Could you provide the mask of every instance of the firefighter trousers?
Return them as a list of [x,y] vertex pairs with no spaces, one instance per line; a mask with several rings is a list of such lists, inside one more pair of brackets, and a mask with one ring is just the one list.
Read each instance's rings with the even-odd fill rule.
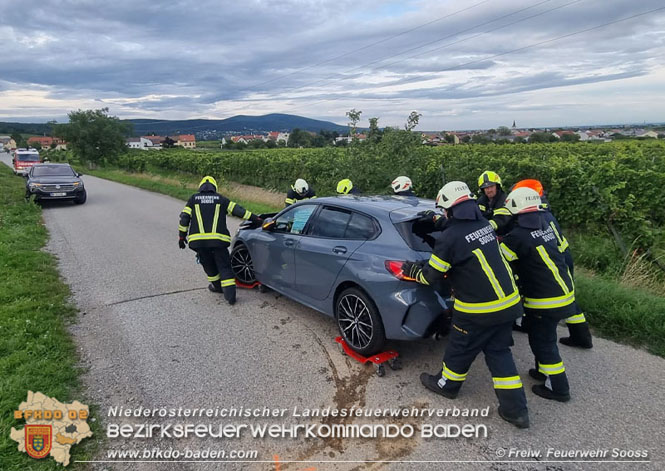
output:
[[530,347],[535,357],[537,368],[539,372],[547,376],[546,386],[554,392],[558,394],[569,394],[569,386],[563,362],[559,353],[557,342],[557,327],[559,319],[545,315],[540,311],[525,308],[525,312],[529,321],[529,327],[528,334]]
[[513,344],[512,335],[512,321],[492,326],[481,326],[461,316],[457,312],[453,311],[452,327],[443,361],[442,377],[445,382],[444,388],[456,393],[461,387],[473,362],[478,354],[483,350],[486,363],[492,375],[495,392],[502,410],[506,414],[512,417],[517,417],[527,413],[527,402],[522,382],[518,374],[510,348]]
[[[587,322],[582,310],[576,301],[576,313],[565,320],[567,327],[568,327],[571,339],[574,343],[582,346],[591,347],[592,345],[592,336]],[[574,265],[572,255],[569,249],[564,252],[565,260],[570,272],[572,279],[574,276]]]
[[231,262],[228,248],[202,248],[196,249],[202,266],[210,282],[218,289],[222,290],[226,300],[232,303],[236,301],[236,284],[234,274],[231,267]]

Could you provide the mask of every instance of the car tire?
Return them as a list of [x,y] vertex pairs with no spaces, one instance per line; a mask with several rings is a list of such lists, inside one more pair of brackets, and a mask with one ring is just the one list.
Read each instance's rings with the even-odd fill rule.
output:
[[253,266],[251,256],[246,246],[242,243],[236,244],[231,253],[231,267],[237,281],[244,284],[252,284],[257,281],[255,275]]
[[360,289],[352,287],[346,289],[340,293],[335,302],[335,317],[341,336],[353,350],[365,356],[377,353],[383,346],[386,340],[384,327],[379,312],[371,298]]
[[74,203],[77,204],[83,204],[85,203],[87,198],[87,194],[85,190],[81,193],[81,194],[74,199]]

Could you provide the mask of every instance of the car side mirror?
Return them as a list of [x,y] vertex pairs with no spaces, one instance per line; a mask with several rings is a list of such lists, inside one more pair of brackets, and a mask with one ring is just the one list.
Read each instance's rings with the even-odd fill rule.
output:
[[263,231],[273,231],[275,227],[275,220],[267,220],[267,221],[263,223],[262,228]]
[[82,175],[84,174],[80,173],[75,174],[78,176],[76,177],[79,177],[84,176]]

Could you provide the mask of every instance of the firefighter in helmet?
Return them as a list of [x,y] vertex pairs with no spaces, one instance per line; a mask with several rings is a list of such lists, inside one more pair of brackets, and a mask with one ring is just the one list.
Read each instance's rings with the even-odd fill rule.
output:
[[354,186],[352,181],[348,178],[339,181],[337,185],[336,190],[337,194],[342,195],[355,194],[359,194],[359,190]]
[[[548,225],[553,229],[558,245],[559,251],[563,253],[567,267],[574,279],[574,264],[568,241],[564,235],[557,220],[553,214],[547,201],[543,186],[539,180],[533,179],[525,179],[515,184],[513,190],[520,188],[530,188],[537,192],[541,198],[542,203],[541,207],[545,210],[544,217]],[[575,303],[575,314],[565,319],[569,332],[569,336],[559,339],[560,343],[568,346],[589,349],[593,347],[592,336],[584,314],[577,301]],[[494,216],[496,220],[504,216]]]
[[564,364],[559,353],[557,345],[557,325],[559,321],[574,314],[576,310],[574,284],[563,254],[559,249],[558,240],[553,227],[549,224],[544,211],[541,207],[541,199],[537,192],[530,188],[523,187],[512,191],[506,199],[506,206],[516,218],[513,229],[502,238],[500,247],[506,259],[511,263],[520,279],[524,308],[528,325],[529,343],[536,360],[536,368],[530,370],[529,375],[545,383],[532,386],[532,392],[544,398],[565,402],[570,399],[570,391]]
[[486,219],[491,220],[495,209],[503,207],[505,201],[506,195],[502,188],[502,182],[500,176],[496,173],[492,171],[484,171],[478,179],[478,185],[482,193],[478,199],[478,206],[481,212]]
[[410,178],[406,176],[398,176],[392,181],[391,186],[396,196],[415,196],[412,190],[413,186],[412,182]]
[[520,428],[528,428],[529,422],[526,398],[522,382],[518,374],[510,348],[512,344],[512,322],[523,314],[519,293],[510,268],[501,254],[495,232],[480,212],[474,197],[465,182],[453,181],[443,186],[436,199],[436,206],[444,210],[448,219],[436,241],[432,255],[426,265],[406,261],[403,270],[406,275],[423,284],[434,286],[446,275],[455,297],[449,343],[444,355],[442,370],[434,376],[423,372],[420,377],[422,384],[430,390],[450,399],[456,398],[472,364],[479,352],[484,352],[486,362],[492,374],[495,392],[499,401],[498,414],[505,420]]
[[260,218],[217,192],[218,188],[216,180],[210,176],[205,176],[199,184],[199,191],[190,197],[180,215],[179,230],[179,248],[184,249],[188,243],[190,249],[194,250],[197,254],[210,283],[208,287],[211,292],[222,292],[228,303],[232,305],[236,302],[236,284],[228,250],[231,241],[231,237],[226,224],[226,214],[231,215],[254,222],[261,223]]
[[285,207],[289,206],[299,201],[306,199],[316,198],[315,192],[304,179],[298,178],[287,193],[285,200]]

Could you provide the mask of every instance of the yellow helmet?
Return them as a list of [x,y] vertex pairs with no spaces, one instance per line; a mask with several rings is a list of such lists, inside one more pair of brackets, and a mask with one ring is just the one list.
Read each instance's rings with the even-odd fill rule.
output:
[[478,186],[482,189],[492,185],[500,185],[502,184],[500,176],[496,173],[492,171],[484,171],[480,176],[478,180]]
[[217,191],[218,187],[216,180],[211,176],[205,176],[201,181],[199,184],[199,187],[206,183],[210,183],[215,187],[215,191]]
[[343,179],[338,182],[336,191],[340,194],[347,194],[351,191],[353,187],[353,182],[349,179]]

